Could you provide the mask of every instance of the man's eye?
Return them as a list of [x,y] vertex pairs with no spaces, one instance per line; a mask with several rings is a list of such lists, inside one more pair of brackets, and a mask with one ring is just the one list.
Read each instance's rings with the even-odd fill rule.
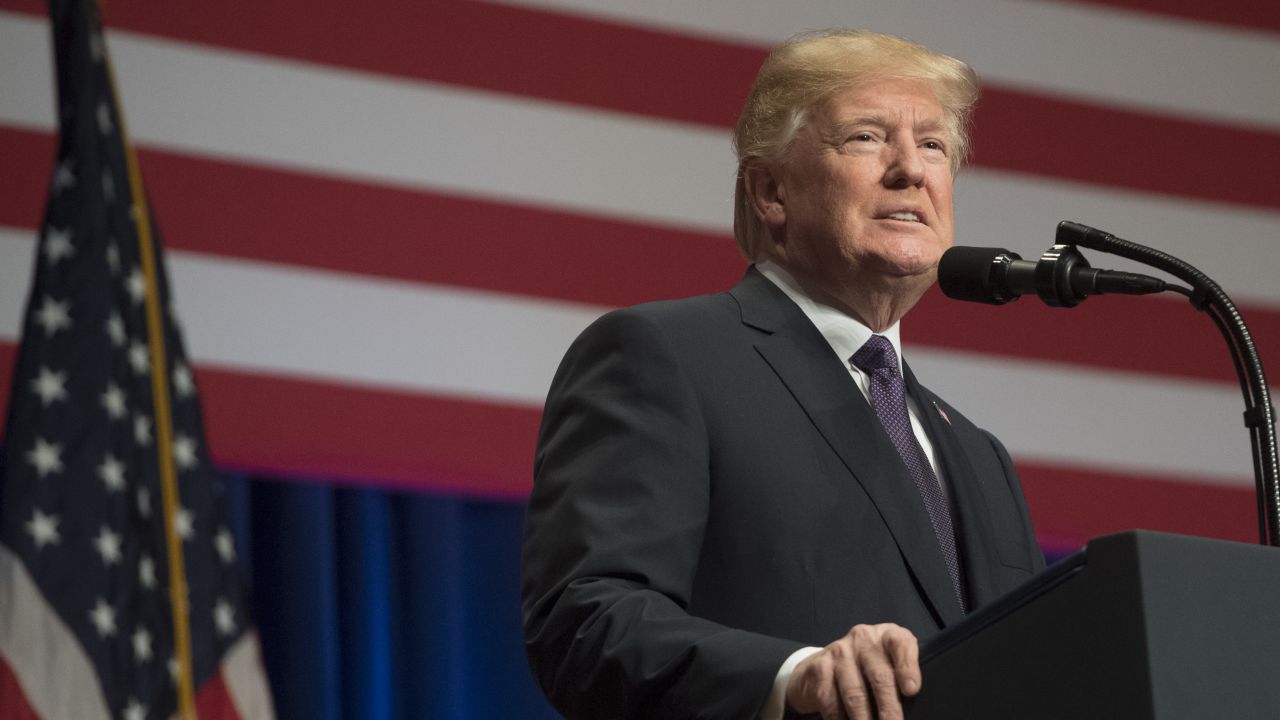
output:
[[931,140],[923,143],[922,146],[926,149],[934,150],[945,151],[945,147],[942,143],[938,141]]
[[871,134],[867,133],[860,133],[852,136],[851,139],[852,141],[863,142],[869,142],[874,140],[874,138]]

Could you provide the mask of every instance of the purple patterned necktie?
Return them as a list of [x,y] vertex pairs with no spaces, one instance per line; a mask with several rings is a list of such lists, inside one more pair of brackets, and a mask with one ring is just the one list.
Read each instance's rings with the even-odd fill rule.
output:
[[962,611],[968,613],[949,504],[912,428],[907,410],[904,381],[899,371],[896,353],[890,341],[883,336],[874,335],[850,358],[853,365],[868,373],[871,379],[869,393],[874,411],[896,448],[923,499]]

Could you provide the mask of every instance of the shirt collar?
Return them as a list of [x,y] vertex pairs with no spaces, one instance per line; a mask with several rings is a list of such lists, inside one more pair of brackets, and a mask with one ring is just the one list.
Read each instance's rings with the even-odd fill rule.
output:
[[[767,260],[756,262],[757,269],[793,301],[810,320],[827,341],[842,363],[848,364],[851,358],[875,333],[866,325],[835,308],[811,298],[788,272],[780,266]],[[900,322],[896,322],[880,334],[887,338],[892,345],[897,356],[899,375],[902,371],[902,355],[900,341]]]

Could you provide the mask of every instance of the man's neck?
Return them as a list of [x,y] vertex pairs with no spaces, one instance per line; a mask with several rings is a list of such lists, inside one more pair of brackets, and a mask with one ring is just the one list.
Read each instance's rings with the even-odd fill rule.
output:
[[804,274],[795,272],[776,259],[763,259],[756,264],[771,267],[785,272],[788,283],[813,301],[833,308],[866,326],[878,334],[897,324],[916,303],[928,288],[930,283],[926,281],[913,282],[909,279],[888,279],[874,278],[861,281],[852,281],[842,288],[827,288],[806,278]]

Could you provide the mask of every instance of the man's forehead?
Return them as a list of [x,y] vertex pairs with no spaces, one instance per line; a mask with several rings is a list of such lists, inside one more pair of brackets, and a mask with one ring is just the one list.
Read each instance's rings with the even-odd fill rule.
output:
[[843,126],[860,124],[895,125],[906,123],[918,128],[941,128],[946,126],[945,115],[932,87],[923,81],[901,80],[890,80],[877,83],[847,88],[834,93],[816,108],[816,114],[832,126]]

